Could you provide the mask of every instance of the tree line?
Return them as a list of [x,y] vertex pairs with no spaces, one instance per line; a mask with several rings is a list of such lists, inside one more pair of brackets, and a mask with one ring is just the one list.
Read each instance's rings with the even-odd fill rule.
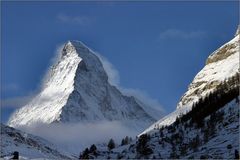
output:
[[176,118],[175,124],[177,124],[181,122],[185,122],[189,120],[193,121],[194,122],[200,127],[202,127],[204,118],[223,107],[228,103],[234,99],[236,99],[236,102],[239,102],[239,97],[238,99],[239,93],[239,73],[235,74],[235,75],[221,83],[216,87],[217,88],[204,97],[200,98],[196,103],[193,103],[192,110],[185,114],[180,116]]

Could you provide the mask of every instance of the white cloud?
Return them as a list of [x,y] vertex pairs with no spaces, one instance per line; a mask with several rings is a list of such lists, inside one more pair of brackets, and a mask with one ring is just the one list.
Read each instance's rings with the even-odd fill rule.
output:
[[185,31],[177,29],[170,29],[166,30],[160,33],[160,39],[171,39],[175,38],[184,39],[190,39],[202,37],[206,35],[207,34],[203,31]]
[[77,24],[83,26],[88,25],[92,23],[93,19],[87,16],[82,16],[84,15],[78,16],[71,16],[63,14],[59,14],[57,17],[57,20],[63,23],[68,23]]
[[[143,91],[138,89],[126,88],[120,85],[120,76],[118,71],[110,61],[99,53],[95,52],[94,52],[99,58],[101,61],[106,72],[108,76],[108,80],[110,84],[115,86],[125,95],[130,96],[134,96],[144,104],[146,105],[145,108],[147,111],[147,108],[151,108],[155,110],[156,111],[155,113],[151,112],[150,114],[154,116],[156,119],[160,119],[164,114],[165,113],[164,109],[160,104],[157,99],[154,99],[150,97],[147,93]],[[149,109],[148,111],[150,111]]]
[[103,65],[104,69],[106,72],[108,76],[108,79],[109,83],[115,86],[119,86],[120,84],[120,78],[118,70],[113,66],[113,64],[108,61],[107,58],[104,57],[100,54],[96,52],[94,52],[99,58],[101,61]]
[[158,100],[151,97],[145,92],[141,90],[138,89],[124,88],[121,87],[119,88],[123,94],[129,96],[133,96],[137,98],[143,105],[144,108],[146,112],[153,116],[154,118],[158,120],[163,117],[163,116],[165,113],[165,111],[163,107],[159,102]]
[[55,53],[53,57],[50,61],[50,62],[49,66],[45,72],[43,79],[41,81],[38,91],[39,92],[43,89],[45,88],[46,83],[49,79],[51,75],[52,71],[52,67],[60,60],[62,54],[62,50],[63,50],[65,44],[63,43],[59,44],[56,47]]
[[31,126],[25,127],[20,127],[19,129],[23,130],[29,133],[40,136],[48,140],[53,143],[58,144],[56,145],[63,148],[68,151],[73,152],[77,154],[86,147],[88,147],[92,144],[98,144],[108,142],[110,138],[113,138],[118,145],[123,137],[130,136],[134,138],[138,133],[137,131],[132,129],[128,128],[117,121],[100,121],[92,123],[64,124],[53,124],[49,125],[45,124],[36,124]]
[[[17,108],[22,107],[32,100],[44,87],[45,82],[48,80],[51,73],[51,67],[58,61],[59,61],[61,54],[61,52],[64,46],[64,44],[59,44],[58,46],[57,44],[56,50],[54,56],[50,61],[50,67],[47,69],[45,75],[44,73],[44,78],[42,79],[40,84],[35,90],[30,93],[26,95],[21,96],[17,96],[9,98],[1,99],[1,107],[8,108]],[[1,88],[2,91],[11,92],[17,92],[22,89],[16,84],[8,84],[10,85],[6,85]]]
[[150,115],[154,115],[155,118],[159,119],[163,116],[165,112],[163,107],[160,104],[157,99],[154,99],[150,97],[147,93],[143,91],[138,89],[126,88],[120,85],[120,78],[119,73],[112,63],[107,60],[107,58],[103,57],[100,53],[96,53],[95,51],[95,53],[100,59],[107,74],[109,79],[108,79],[110,84],[115,86],[125,95],[129,96],[133,96],[135,97],[145,105],[145,109],[148,111],[150,111],[151,110],[147,108],[151,108],[155,110],[157,112],[153,113],[153,111],[151,111]]

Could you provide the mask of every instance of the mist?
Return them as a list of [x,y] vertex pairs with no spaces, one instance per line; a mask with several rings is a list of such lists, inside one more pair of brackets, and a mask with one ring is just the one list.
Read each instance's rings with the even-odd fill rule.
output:
[[93,51],[98,57],[102,63],[105,70],[108,76],[108,82],[112,85],[118,88],[124,95],[129,96],[133,96],[143,103],[147,107],[152,108],[158,112],[157,114],[156,112],[155,118],[158,119],[162,118],[165,113],[164,107],[160,104],[158,100],[151,97],[150,96],[147,92],[136,88],[126,88],[120,84],[120,76],[118,71],[114,66],[107,58],[103,56],[99,53],[95,51]]
[[41,137],[53,143],[59,147],[67,151],[75,154],[79,154],[82,150],[88,147],[93,144],[106,144],[112,137],[116,144],[120,144],[121,140],[126,136],[129,136],[133,138],[140,132],[134,129],[134,130],[127,127],[120,122],[116,121],[102,121],[94,123],[78,123],[44,124],[39,123],[29,126],[24,126],[17,128],[24,131]]

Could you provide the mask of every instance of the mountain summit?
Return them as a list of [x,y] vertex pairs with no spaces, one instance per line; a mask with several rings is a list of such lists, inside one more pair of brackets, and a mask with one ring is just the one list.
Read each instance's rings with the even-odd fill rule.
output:
[[9,121],[9,125],[15,127],[25,125],[31,125],[35,123],[44,123],[48,124],[58,122],[64,123],[93,122],[104,120],[105,121],[120,121],[131,126],[143,128],[154,122],[158,118],[150,113],[155,113],[157,112],[152,110],[134,97],[132,96],[124,96],[116,87],[111,85],[108,81],[108,76],[99,58],[95,55],[93,51],[87,47],[80,41],[69,41],[64,46],[59,57],[59,59],[56,64],[52,66],[45,81],[41,92],[29,103],[25,106],[21,108],[12,115]]

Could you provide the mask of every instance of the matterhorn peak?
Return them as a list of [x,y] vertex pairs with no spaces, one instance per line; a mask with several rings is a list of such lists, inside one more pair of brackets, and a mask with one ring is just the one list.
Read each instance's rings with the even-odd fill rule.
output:
[[77,49],[82,49],[80,50],[85,52],[91,50],[85,45],[84,44],[84,43],[80,41],[76,40],[70,40],[66,43],[65,44],[63,50],[64,53],[70,53],[74,51],[77,51]]
[[43,86],[45,86],[38,95],[28,104],[20,109],[12,115],[9,121],[10,126],[30,125],[36,123],[45,123],[49,124],[57,122],[60,123],[81,123],[101,121],[119,121],[131,126],[138,127],[138,129],[142,129],[155,121],[155,110],[141,103],[134,98],[130,96],[123,95],[119,90],[108,82],[108,76],[103,66],[101,61],[94,51],[93,51],[80,41],[71,40],[66,43],[61,51],[61,58],[53,66],[50,72],[48,79]]
[[77,52],[77,48],[79,50],[81,49],[82,52],[86,52],[90,50],[89,49],[85,44],[84,46],[83,42],[76,40],[69,40],[69,42],[68,40],[66,44],[65,42],[62,52],[62,57],[66,55],[67,53],[69,54]]
[[64,46],[62,50],[62,55],[61,53],[62,57],[66,55],[68,54],[66,53],[71,53],[76,52],[75,46],[73,45],[71,41],[68,41],[68,42],[64,44]]
[[84,55],[89,55],[87,54],[93,55],[94,53],[91,49],[86,46],[83,42],[76,40],[69,40],[68,42],[64,44],[64,46],[62,50],[62,56],[64,56],[68,54],[75,53],[76,53],[80,56],[78,57],[84,58]]

